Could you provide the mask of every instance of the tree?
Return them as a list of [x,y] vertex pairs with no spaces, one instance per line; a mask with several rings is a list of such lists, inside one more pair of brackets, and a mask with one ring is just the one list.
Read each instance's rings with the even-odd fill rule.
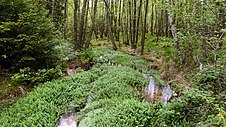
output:
[[0,15],[0,64],[5,68],[16,67],[17,69],[27,66],[34,69],[41,68],[53,65],[53,61],[52,57],[53,47],[57,44],[52,41],[53,37],[53,25],[47,17],[47,12],[44,7],[45,2],[41,1],[34,1],[16,0],[18,1],[10,0],[2,0],[0,7],[2,11]]
[[182,59],[182,52],[178,41],[177,34],[177,30],[175,24],[173,24],[173,20],[171,12],[169,9],[169,4],[170,6],[169,0],[166,0],[166,4],[168,7],[167,11],[168,13],[168,19],[171,29],[171,30],[173,37],[174,43],[175,41],[176,48],[178,52],[178,56],[180,60],[181,64],[183,60]]
[[141,55],[143,55],[144,49],[145,36],[146,32],[146,23],[147,19],[148,7],[148,0],[146,0],[145,9],[144,21],[143,26],[143,30],[141,42],[141,47],[142,45],[141,51]]
[[110,1],[109,4],[107,0],[104,0],[104,1],[106,8],[107,13],[107,17],[108,25],[107,23],[108,28],[108,32],[110,35],[111,40],[113,47],[114,50],[117,50],[117,46],[114,40],[114,36],[112,30],[112,25],[111,27],[112,23],[110,12],[111,11],[109,7],[109,5]]

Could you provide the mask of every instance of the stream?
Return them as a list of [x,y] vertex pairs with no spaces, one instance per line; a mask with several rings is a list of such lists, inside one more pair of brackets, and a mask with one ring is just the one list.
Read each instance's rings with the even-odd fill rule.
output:
[[[144,73],[144,77],[147,79],[148,83],[146,87],[144,87],[142,91],[143,91],[145,100],[150,101],[148,102],[153,102],[153,101],[161,99],[162,100],[164,104],[168,104],[167,103],[171,98],[174,92],[170,87],[171,86],[166,85],[164,86],[160,86],[154,81],[153,77],[149,76],[145,74]],[[77,124],[78,122],[76,116],[77,113],[75,112],[74,105],[75,101],[71,101],[69,104],[69,112],[63,115],[59,120],[57,127],[75,127],[79,126]],[[86,102],[89,103],[92,101],[92,97],[89,95]],[[82,124],[86,125],[87,120],[83,120]],[[83,122],[86,121],[85,123]]]
[[145,100],[152,102],[156,100],[162,99],[160,100],[162,100],[164,104],[168,104],[167,103],[171,98],[174,93],[174,91],[169,87],[171,86],[165,85],[161,86],[156,83],[153,78],[154,77],[148,77],[147,75],[143,75],[148,79],[148,84],[143,90]]

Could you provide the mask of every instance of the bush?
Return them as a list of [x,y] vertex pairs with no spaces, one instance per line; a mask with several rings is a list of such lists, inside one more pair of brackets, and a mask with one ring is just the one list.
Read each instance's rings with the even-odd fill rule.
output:
[[224,113],[221,111],[225,111],[226,104],[225,103],[221,101],[226,96],[222,94],[220,98],[216,98],[211,92],[205,91],[201,91],[197,89],[193,89],[189,91],[187,91],[187,90],[183,92],[181,96],[175,99],[171,102],[165,106],[158,106],[160,105],[155,106],[156,112],[157,117],[156,118],[159,127],[160,126],[190,126],[223,126],[224,124],[224,119],[218,117],[220,113],[225,118],[226,114],[222,114]]
[[218,65],[214,66],[209,66],[203,69],[204,70],[196,75],[197,79],[196,83],[199,88],[203,90],[210,90],[216,93],[219,92],[224,91],[226,88],[226,71],[225,67],[226,67],[225,65]]
[[40,69],[36,72],[29,68],[29,67],[22,69],[20,69],[20,72],[16,74],[11,77],[12,81],[16,83],[17,84],[19,84],[29,86],[37,86],[38,84],[53,80],[54,79],[56,79],[63,76],[63,74],[59,66],[55,67],[57,68],[47,69]]

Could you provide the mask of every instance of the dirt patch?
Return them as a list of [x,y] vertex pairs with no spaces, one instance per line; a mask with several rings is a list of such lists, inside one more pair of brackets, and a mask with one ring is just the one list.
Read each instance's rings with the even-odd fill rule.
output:
[[14,101],[23,96],[32,90],[30,89],[32,88],[26,88],[28,87],[13,84],[10,80],[10,78],[11,74],[1,74],[0,81],[0,112],[5,108],[7,107],[14,102]]
[[79,68],[85,70],[87,70],[91,68],[91,61],[84,62],[79,58],[75,58],[77,59],[67,61],[67,67],[68,65],[67,70],[67,75],[70,76],[71,76],[76,73],[76,72]]

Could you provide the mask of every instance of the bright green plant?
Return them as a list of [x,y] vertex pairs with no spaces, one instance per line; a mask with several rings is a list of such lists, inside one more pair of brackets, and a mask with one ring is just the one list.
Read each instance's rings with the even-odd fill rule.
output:
[[[94,66],[91,70],[87,71],[83,71],[77,74],[70,78],[65,78],[60,80],[56,80],[40,85],[30,93],[26,96],[15,103],[9,108],[4,110],[0,117],[0,125],[5,127],[18,126],[43,126],[52,127],[56,125],[58,120],[62,113],[66,112],[68,105],[70,101],[75,100],[75,104],[74,106],[76,111],[79,111],[84,108],[87,102],[87,97],[92,95],[93,100],[106,99],[110,99],[114,97],[131,98],[139,98],[141,97],[136,89],[131,86],[139,87],[144,86],[146,82],[144,78],[140,72],[138,72],[131,68],[127,67],[118,67],[106,65],[101,66]],[[26,70],[23,75],[27,74]],[[123,71],[123,73],[120,72]]]
[[119,52],[113,51],[109,49],[101,47],[96,47],[98,48],[94,48],[93,51],[95,55],[94,59],[94,62],[99,63],[105,63],[109,64],[118,65],[127,66],[136,69],[140,71],[148,70],[148,67],[146,59],[145,61],[144,59],[129,55]]
[[225,82],[226,80],[226,72],[225,65],[218,65],[216,66],[212,66],[211,68],[211,66],[204,68],[204,70],[196,75],[197,79],[197,83],[196,83],[199,88],[205,90],[211,90],[215,92],[220,92],[225,90],[226,86]]
[[32,70],[28,67],[23,69],[20,69],[20,72],[16,74],[11,77],[12,81],[18,84],[29,86],[37,86],[39,84],[59,78],[63,76],[63,74],[59,66],[55,67],[57,68],[45,69],[40,69],[36,72]]
[[145,127],[151,126],[151,123],[150,123],[154,113],[152,108],[149,103],[146,103],[135,100],[122,100],[118,102],[116,106],[109,109],[107,108],[102,110],[102,113],[98,114],[94,119],[94,127],[112,127],[121,126],[132,127],[136,126]]

